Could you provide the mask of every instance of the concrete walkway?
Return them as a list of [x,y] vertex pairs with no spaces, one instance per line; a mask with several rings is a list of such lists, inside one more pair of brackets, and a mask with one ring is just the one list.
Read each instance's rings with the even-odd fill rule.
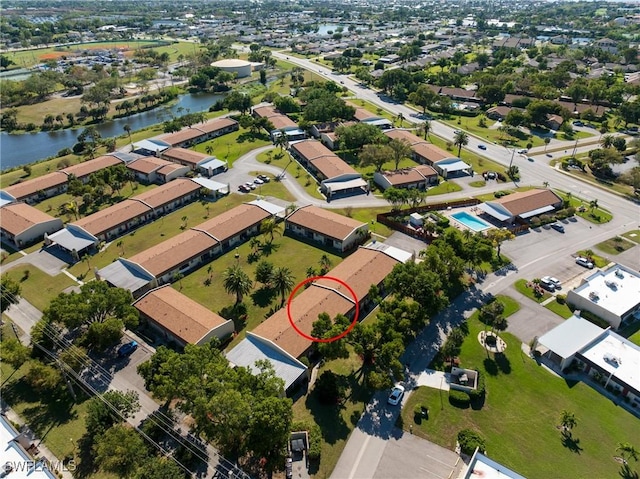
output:
[[[44,458],[52,464],[60,464],[61,462],[46,446],[25,423],[21,417],[7,405],[4,401],[0,400],[0,408],[3,415],[14,424],[19,425],[19,432],[31,443],[37,446],[38,453],[33,458]],[[74,477],[70,471],[61,469],[52,470],[64,479],[72,479]],[[73,465],[69,465],[69,469],[73,469]]]
[[446,391],[450,391],[451,374],[440,371],[430,369],[426,369],[426,370],[419,374],[415,380],[416,386],[425,386]]

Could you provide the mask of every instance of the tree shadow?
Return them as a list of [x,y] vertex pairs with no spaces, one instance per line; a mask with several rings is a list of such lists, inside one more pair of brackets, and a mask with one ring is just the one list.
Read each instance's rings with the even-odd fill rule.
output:
[[498,366],[495,360],[488,357],[486,358],[485,358],[483,362],[484,368],[487,373],[488,374],[492,376],[497,376],[499,372]]
[[252,300],[254,305],[263,308],[269,306],[272,302],[277,293],[272,289],[266,286],[262,286],[262,287],[254,291],[251,295]]
[[639,479],[640,477],[638,473],[638,472],[631,470],[631,469],[628,464],[624,464],[621,468],[619,472],[619,474],[622,479]]
[[574,437],[569,433],[562,433],[562,445],[566,448],[575,453],[580,454],[583,449],[580,445],[580,439]]
[[305,403],[306,407],[322,431],[323,437],[328,444],[333,444],[348,437],[351,428],[346,424],[341,414],[343,406],[338,404],[334,405],[327,405],[323,404],[319,401],[317,393],[313,392],[307,396]]
[[268,242],[260,246],[261,253],[268,257],[271,253],[275,252],[279,249],[281,245],[280,244],[276,244],[272,242]]
[[76,443],[78,449],[76,467],[73,476],[79,479],[84,479],[92,476],[97,470],[97,465],[95,464],[93,448],[94,441],[94,437],[87,433],[80,438]]
[[502,373],[507,374],[511,374],[511,368],[509,360],[504,353],[495,353],[494,356],[494,360],[498,368]]

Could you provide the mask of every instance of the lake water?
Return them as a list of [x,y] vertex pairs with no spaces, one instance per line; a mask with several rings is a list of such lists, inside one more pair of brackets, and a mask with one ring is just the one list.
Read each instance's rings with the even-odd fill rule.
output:
[[[46,132],[40,132],[15,135],[4,132],[0,133],[0,168],[4,169],[37,161],[54,155],[63,148],[72,147],[76,142],[83,128],[73,130],[71,129]],[[123,127],[128,124],[132,131],[138,130],[170,119],[174,115],[205,111],[218,100],[223,99],[224,95],[204,93],[180,95],[177,102],[171,105],[113,120],[96,126],[102,137],[106,138],[123,135],[125,132]],[[178,113],[179,108],[184,109]]]

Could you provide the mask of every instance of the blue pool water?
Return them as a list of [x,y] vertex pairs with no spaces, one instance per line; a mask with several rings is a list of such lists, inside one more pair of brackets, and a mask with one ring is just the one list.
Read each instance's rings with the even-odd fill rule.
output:
[[451,216],[457,221],[467,227],[476,232],[486,230],[492,226],[479,218],[470,214],[465,211],[461,212],[453,213]]

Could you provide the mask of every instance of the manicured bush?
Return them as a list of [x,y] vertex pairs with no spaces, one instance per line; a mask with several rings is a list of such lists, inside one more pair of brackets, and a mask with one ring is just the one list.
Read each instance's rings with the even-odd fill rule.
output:
[[473,454],[477,447],[481,452],[484,452],[486,447],[484,438],[483,438],[476,432],[470,429],[465,429],[458,432],[457,439],[463,453],[469,455]]
[[449,401],[453,406],[461,408],[465,408],[469,407],[470,403],[470,398],[468,393],[462,391],[451,389],[449,392]]
[[471,391],[468,393],[471,400],[474,401],[481,399],[485,396],[486,392],[486,384],[483,375],[479,375],[477,387],[476,389]]
[[566,295],[562,294],[558,294],[557,296],[556,294],[556,300],[558,304],[565,304],[566,302]]

